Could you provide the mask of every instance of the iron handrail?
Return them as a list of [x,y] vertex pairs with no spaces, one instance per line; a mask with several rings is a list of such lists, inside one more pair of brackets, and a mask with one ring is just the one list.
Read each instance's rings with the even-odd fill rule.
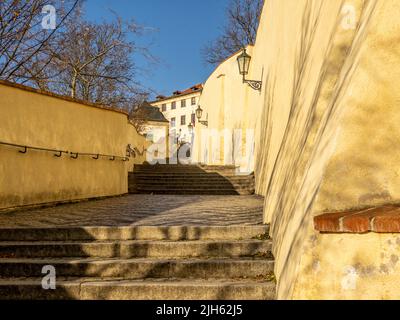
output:
[[62,150],[45,148],[30,146],[11,143],[0,141],[0,145],[4,145],[18,148],[22,148],[24,150],[19,150],[19,153],[25,154],[30,150],[35,150],[49,152],[53,152],[55,157],[60,157],[64,154],[70,154],[72,159],[78,159],[79,155],[84,156],[92,156],[92,158],[96,160],[100,159],[100,157],[106,157],[110,159],[108,160],[114,161],[118,159],[120,159],[123,161],[129,161],[129,157],[123,157],[119,156],[102,154],[98,153],[87,153],[71,152]]
[[22,148],[24,149],[23,151],[19,150],[19,153],[26,154],[29,149],[34,150],[58,153],[53,156],[60,157],[65,153],[66,154],[70,153],[67,151],[55,149],[44,148],[31,146],[22,145],[11,143],[0,141],[0,144],[3,145],[10,146],[18,148]]
[[129,157],[125,157],[112,155],[103,154],[91,153],[84,153],[74,152],[70,152],[71,156],[71,158],[76,159],[78,159],[79,156],[89,156],[93,158],[91,159],[97,160],[101,157],[109,158],[110,161],[121,160],[125,162],[125,161],[129,161]]

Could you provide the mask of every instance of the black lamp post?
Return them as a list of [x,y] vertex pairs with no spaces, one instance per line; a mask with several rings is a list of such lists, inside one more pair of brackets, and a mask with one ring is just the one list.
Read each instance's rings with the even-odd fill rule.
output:
[[201,109],[200,104],[196,110],[196,117],[198,120],[198,122],[206,126],[208,126],[208,121],[203,121],[201,120],[203,113],[203,109]]
[[248,75],[251,59],[251,56],[247,54],[245,47],[242,52],[237,58],[237,60],[239,68],[239,72],[243,77],[243,83],[247,83],[249,86],[255,90],[261,91],[262,87],[262,81],[260,81],[250,80],[246,79],[246,75]]

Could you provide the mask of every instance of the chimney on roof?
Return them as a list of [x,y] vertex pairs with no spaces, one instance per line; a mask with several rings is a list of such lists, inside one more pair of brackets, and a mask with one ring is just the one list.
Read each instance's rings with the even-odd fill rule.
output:
[[181,91],[176,91],[172,93],[175,95],[180,95],[181,93]]

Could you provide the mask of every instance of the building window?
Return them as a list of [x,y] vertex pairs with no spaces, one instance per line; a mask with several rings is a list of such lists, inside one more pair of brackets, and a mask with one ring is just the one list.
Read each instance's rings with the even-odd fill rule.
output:
[[171,118],[170,124],[171,122],[171,127],[175,127],[176,125],[176,118],[175,117]]
[[186,125],[186,117],[187,116],[183,115],[181,117],[181,125]]
[[185,100],[181,100],[181,108],[187,107],[186,106],[186,100],[184,99]]
[[194,125],[196,122],[196,117],[195,113],[192,113],[191,116],[191,123]]
[[191,99],[191,105],[195,105],[196,103],[196,99],[197,98],[193,97]]
[[167,105],[166,104],[162,104],[162,112],[168,111],[167,110]]
[[171,108],[172,110],[176,109],[176,102],[175,101],[171,103]]

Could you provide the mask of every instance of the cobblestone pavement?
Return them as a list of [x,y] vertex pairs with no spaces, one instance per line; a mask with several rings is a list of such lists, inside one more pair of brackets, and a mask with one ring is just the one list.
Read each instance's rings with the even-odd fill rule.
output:
[[263,203],[263,197],[257,196],[200,196],[154,195],[129,195],[125,196],[94,201],[83,202],[41,209],[5,213],[0,213],[0,228],[15,227],[91,226],[116,226],[139,225],[155,226],[182,225],[254,225],[262,223]]

